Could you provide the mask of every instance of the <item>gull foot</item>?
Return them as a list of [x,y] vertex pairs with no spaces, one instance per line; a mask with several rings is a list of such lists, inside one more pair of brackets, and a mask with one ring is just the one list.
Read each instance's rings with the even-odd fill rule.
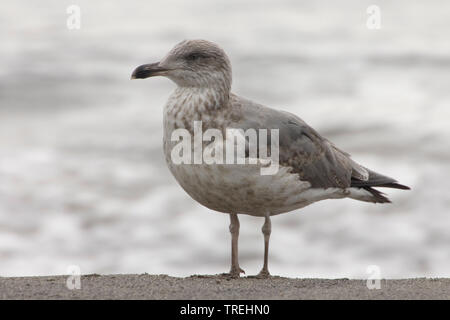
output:
[[263,269],[263,270],[260,271],[255,277],[255,278],[260,279],[267,279],[271,277],[271,276],[268,270]]
[[222,275],[226,277],[235,278],[239,278],[241,273],[244,273],[245,275],[245,271],[239,267],[235,268],[231,268],[230,272],[228,273],[223,273]]

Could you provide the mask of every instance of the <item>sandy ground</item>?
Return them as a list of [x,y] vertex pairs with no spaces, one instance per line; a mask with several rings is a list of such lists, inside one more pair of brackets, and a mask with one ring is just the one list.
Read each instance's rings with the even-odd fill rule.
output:
[[193,276],[185,278],[177,278],[164,275],[86,275],[81,277],[81,289],[69,290],[66,285],[67,276],[28,277],[0,278],[0,298],[5,299],[251,299],[398,299],[450,299],[450,279],[429,279],[423,278],[395,280],[382,280],[380,289],[369,290],[364,280],[334,279],[296,279],[277,277],[264,280],[246,277],[238,279],[229,279],[221,275],[209,276]]

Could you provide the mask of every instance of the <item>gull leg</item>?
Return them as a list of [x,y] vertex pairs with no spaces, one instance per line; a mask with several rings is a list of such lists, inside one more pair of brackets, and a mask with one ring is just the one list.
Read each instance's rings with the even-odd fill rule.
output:
[[232,237],[231,242],[231,263],[230,276],[238,278],[240,275],[240,273],[245,273],[246,272],[239,267],[238,256],[238,241],[240,224],[239,221],[237,214],[230,214],[230,222],[229,229]]
[[269,240],[271,232],[271,225],[270,214],[265,215],[265,222],[262,228],[262,232],[264,236],[264,262],[262,270],[261,270],[257,276],[259,278],[266,278],[270,277],[270,274],[268,268],[268,260],[269,244]]

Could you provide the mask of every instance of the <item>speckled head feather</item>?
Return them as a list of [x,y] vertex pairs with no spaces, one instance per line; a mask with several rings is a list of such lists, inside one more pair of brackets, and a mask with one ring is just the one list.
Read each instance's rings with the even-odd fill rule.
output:
[[176,83],[179,87],[210,87],[225,91],[228,95],[231,88],[232,76],[232,71],[231,64],[224,50],[214,43],[206,40],[184,40],[176,45],[159,63],[160,67],[170,70],[164,75]]

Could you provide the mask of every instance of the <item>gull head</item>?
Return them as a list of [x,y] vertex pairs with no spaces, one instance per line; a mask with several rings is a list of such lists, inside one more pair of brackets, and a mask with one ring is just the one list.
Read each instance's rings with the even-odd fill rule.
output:
[[184,40],[178,44],[159,62],[141,65],[134,70],[130,79],[143,79],[154,76],[164,76],[170,79],[181,87],[192,87],[221,88],[229,91],[231,87],[231,83],[232,75],[230,62],[225,52],[217,44],[204,40]]

